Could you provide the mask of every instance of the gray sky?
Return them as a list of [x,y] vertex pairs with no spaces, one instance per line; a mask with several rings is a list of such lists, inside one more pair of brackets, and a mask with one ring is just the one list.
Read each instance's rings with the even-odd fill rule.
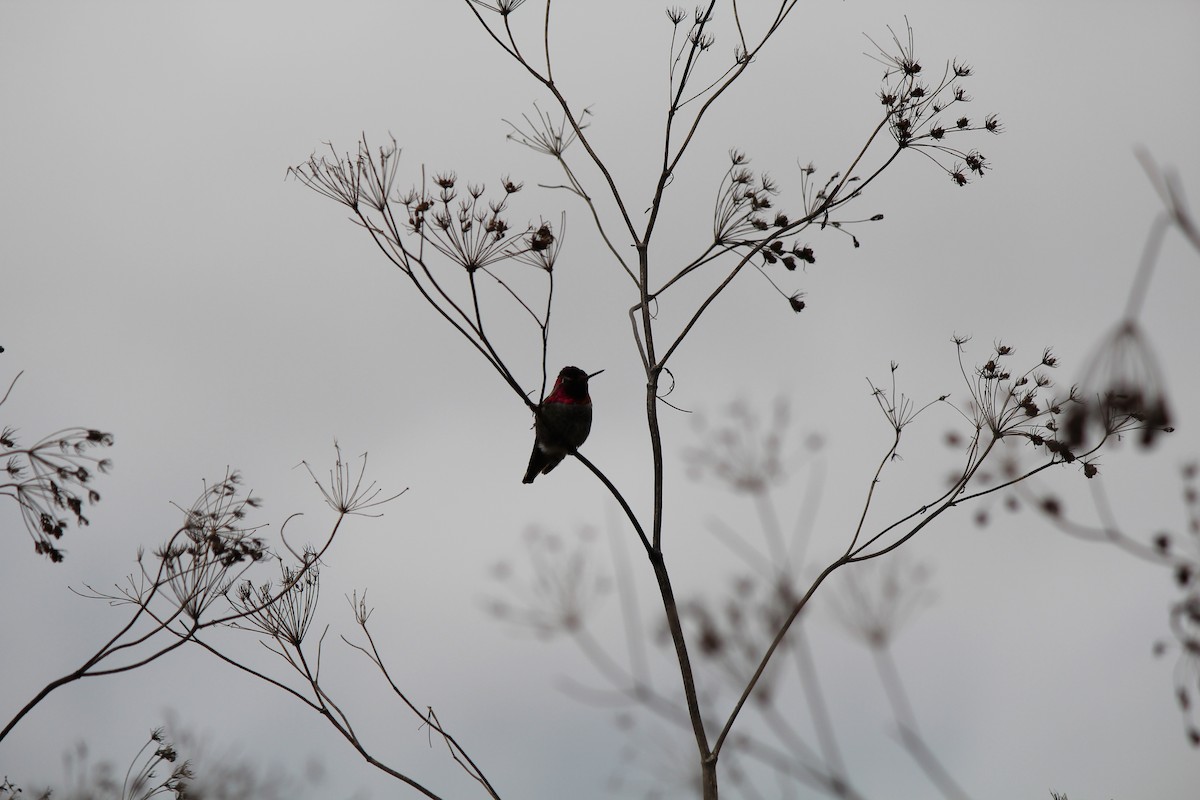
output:
[[[330,464],[335,436],[350,454],[371,451],[371,474],[386,490],[412,489],[379,520],[356,520],[327,560],[322,621],[349,632],[342,594],[368,586],[386,651],[419,705],[433,705],[507,797],[603,797],[622,741],[610,714],[564,696],[561,676],[599,683],[570,645],[514,637],[480,610],[493,563],[521,563],[526,529],[616,525],[611,503],[584,470],[571,462],[530,488],[519,485],[530,442],[528,414],[468,347],[433,317],[342,211],[283,176],[325,141],[350,150],[361,131],[377,143],[394,134],[403,149],[400,185],[418,181],[422,165],[495,185],[503,174],[527,182],[510,215],[515,224],[568,212],[551,361],[608,371],[592,385],[597,417],[586,451],[645,508],[648,465],[640,369],[624,313],[633,299],[570,196],[533,188],[557,180],[548,163],[508,141],[503,121],[551,103],[484,35],[461,2],[33,3],[0,1],[0,345],[0,381],[26,370],[0,419],[29,438],[75,423],[114,431],[117,443],[90,529],[70,534],[64,566],[38,562],[12,508],[0,507],[0,630],[5,648],[0,719],[91,652],[123,619],[121,612],[74,597],[66,586],[114,584],[132,568],[136,547],[160,544],[206,479],[236,466],[267,503],[258,521],[277,526],[297,510],[296,536],[317,540],[330,518],[298,463]],[[972,114],[999,113],[1006,134],[974,141],[995,170],[963,190],[915,154],[888,172],[855,209],[887,219],[860,229],[861,249],[828,232],[811,236],[819,261],[788,286],[808,292],[809,309],[796,317],[758,275],[744,274],[678,353],[676,404],[712,415],[731,400],[789,397],[795,434],[822,433],[827,445],[778,499],[785,519],[799,513],[806,469],[825,476],[810,554],[828,558],[846,535],[889,434],[863,377],[882,382],[896,359],[903,390],[920,400],[962,391],[951,335],[972,334],[971,360],[1001,338],[1028,359],[1053,345],[1070,384],[1094,343],[1119,314],[1157,202],[1132,153],[1136,144],[1179,169],[1193,197],[1200,189],[1195,81],[1200,75],[1200,7],[1191,2],[819,2],[804,7],[721,107],[681,168],[657,257],[687,258],[710,232],[710,205],[731,147],[743,149],[783,186],[782,206],[799,192],[797,163],[831,170],[849,161],[877,117],[880,65],[861,54],[909,19],[927,65],[957,56],[974,66]],[[1192,798],[1200,763],[1182,737],[1167,661],[1150,657],[1174,592],[1166,574],[1108,548],[1071,541],[1028,514],[976,529],[967,513],[945,517],[908,548],[935,570],[937,602],[907,628],[895,651],[926,736],[971,797]],[[180,652],[140,672],[68,686],[41,705],[0,748],[0,773],[30,784],[59,778],[61,754],[82,737],[97,757],[125,762],[168,709],[221,744],[300,774],[309,758],[325,766],[324,796],[395,796],[395,786],[363,765],[313,714],[199,653]],[[577,106],[592,106],[592,137],[637,205],[650,195],[670,27],[657,4],[561,2],[555,21],[556,78]],[[1194,348],[1197,257],[1169,238],[1142,318],[1167,370],[1179,431],[1149,457],[1126,448],[1103,458],[1104,474],[1125,524],[1141,532],[1181,526],[1177,466],[1199,453]],[[852,776],[868,797],[933,796],[897,743],[866,651],[849,641],[819,605],[811,633]],[[668,551],[681,595],[724,593],[741,565],[704,529],[707,519],[746,520],[749,504],[687,481],[681,468],[669,484]],[[382,750],[452,798],[471,788],[400,708],[372,706],[384,687],[330,633],[328,666]],[[936,491],[953,463],[941,440],[955,418],[942,410],[914,428],[882,491],[879,522]],[[673,791],[656,759],[687,755],[691,733],[650,724],[633,741],[645,751],[628,780]],[[664,418],[672,465],[694,441],[684,414]],[[525,347],[517,362],[522,379],[536,387],[536,351]],[[513,20],[531,35],[538,3],[530,1]],[[1041,486],[1078,488],[1080,476],[1063,470]],[[598,625],[613,634],[618,607],[609,597]],[[655,606],[638,562],[645,616]],[[728,58],[732,42],[719,40],[712,60]]]

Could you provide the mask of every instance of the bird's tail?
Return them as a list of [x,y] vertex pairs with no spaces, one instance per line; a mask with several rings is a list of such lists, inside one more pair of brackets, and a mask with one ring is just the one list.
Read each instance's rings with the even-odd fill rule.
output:
[[547,454],[535,442],[527,469],[522,481],[525,485],[533,483],[537,475],[547,473],[554,469],[563,459],[564,455],[555,455]]

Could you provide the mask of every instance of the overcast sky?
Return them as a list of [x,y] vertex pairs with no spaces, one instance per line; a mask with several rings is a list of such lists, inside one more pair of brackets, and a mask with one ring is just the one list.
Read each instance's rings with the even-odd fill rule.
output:
[[[331,520],[299,462],[331,464],[335,436],[350,454],[371,452],[371,476],[390,492],[412,487],[380,520],[354,520],[327,560],[321,620],[349,633],[342,595],[368,586],[383,647],[419,706],[433,705],[506,797],[606,797],[624,735],[608,710],[587,707],[561,691],[563,675],[603,685],[570,645],[516,636],[482,611],[497,561],[521,568],[527,529],[621,528],[602,487],[574,462],[529,486],[519,484],[531,441],[528,413],[471,349],[428,310],[340,208],[284,176],[315,149],[395,136],[403,150],[400,185],[419,182],[422,167],[495,186],[503,174],[526,182],[510,216],[515,225],[568,212],[550,361],[594,370],[595,425],[585,452],[648,508],[643,382],[627,319],[631,289],[588,229],[587,210],[565,193],[534,188],[562,180],[530,151],[505,140],[506,123],[552,101],[497,49],[461,2],[442,0],[242,2],[0,2],[0,385],[25,370],[0,418],[29,438],[77,423],[114,432],[114,473],[102,478],[90,529],[70,533],[64,565],[38,560],[12,506],[0,506],[0,720],[92,652],[123,620],[122,612],[72,595],[67,586],[111,586],[131,570],[137,547],[162,543],[206,479],[237,467],[266,502],[258,520],[275,530],[294,511],[297,536],[317,541]],[[733,146],[797,197],[800,163],[831,171],[850,161],[876,120],[881,66],[863,54],[909,21],[926,65],[956,57],[974,66],[972,114],[999,113],[1005,134],[973,140],[995,169],[963,189],[919,156],[901,159],[855,208],[886,219],[859,229],[859,250],[831,231],[810,236],[819,260],[787,285],[807,292],[808,309],[796,316],[757,274],[743,274],[677,355],[672,403],[714,419],[729,402],[789,400],[795,440],[820,433],[825,447],[802,460],[778,507],[788,521],[800,513],[806,477],[824,479],[808,551],[815,562],[838,552],[890,436],[863,380],[885,381],[893,359],[904,391],[920,401],[962,390],[951,336],[972,334],[969,361],[1003,338],[1027,360],[1054,346],[1066,385],[1120,311],[1158,202],[1133,155],[1137,145],[1179,170],[1193,197],[1199,192],[1200,5],[1193,2],[809,2],[714,113],[677,175],[656,256],[684,260],[711,234],[711,202]],[[1183,739],[1168,660],[1150,656],[1174,594],[1168,574],[1106,547],[1070,540],[1027,513],[977,529],[967,513],[946,517],[905,548],[933,570],[937,601],[906,628],[894,652],[931,746],[972,797],[1193,798],[1200,781],[1200,755]],[[95,758],[127,763],[146,731],[172,717],[224,747],[308,781],[321,764],[321,797],[404,796],[295,701],[186,648],[141,671],[68,686],[35,710],[0,747],[0,774],[29,785],[62,781],[61,754],[85,739]],[[593,141],[640,212],[651,193],[671,28],[657,3],[560,1],[553,26],[556,79],[576,107],[591,106]],[[1181,527],[1178,466],[1200,455],[1195,358],[1200,259],[1169,238],[1142,317],[1167,373],[1179,431],[1149,456],[1125,448],[1105,456],[1102,471],[1123,522],[1138,532]],[[867,652],[848,640],[818,600],[810,630],[852,778],[867,797],[934,796],[899,746]],[[683,450],[695,441],[686,414],[665,416],[669,479],[667,549],[681,596],[724,597],[741,564],[705,529],[714,515],[744,526],[751,505],[683,478]],[[329,665],[382,751],[449,797],[471,797],[472,787],[397,706],[373,707],[385,687],[330,633]],[[954,461],[942,441],[956,417],[939,410],[910,432],[880,512],[910,510],[939,489]],[[660,725],[638,728],[628,786],[682,796],[662,764],[689,753],[691,732]],[[514,358],[522,379],[537,387],[538,354],[527,347]],[[531,0],[513,19],[532,47],[539,3]],[[637,561],[644,617],[657,630],[648,571]],[[1082,480],[1065,469],[1039,486],[1057,491]],[[619,608],[609,597],[600,630],[613,634]],[[733,41],[718,40],[711,60],[728,59]]]

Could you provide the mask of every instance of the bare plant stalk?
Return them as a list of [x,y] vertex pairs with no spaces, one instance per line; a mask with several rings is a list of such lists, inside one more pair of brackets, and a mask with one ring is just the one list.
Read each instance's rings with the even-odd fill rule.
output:
[[[924,154],[960,186],[989,166],[981,154],[952,147],[948,138],[975,131],[1000,132],[995,116],[973,124],[966,116],[943,124],[947,110],[969,99],[955,82],[970,75],[969,67],[948,64],[940,80],[926,83],[912,49],[911,30],[906,44],[893,35],[895,49],[879,49],[878,59],[887,69],[880,97],[884,111],[844,169],[831,174],[821,187],[809,182],[816,168],[802,169],[803,210],[800,214],[768,213],[778,189],[766,176],[755,178],[745,168],[746,156],[735,152],[719,194],[712,241],[691,261],[665,269],[651,262],[651,247],[676,174],[706,120],[715,112],[796,8],[795,0],[783,0],[759,32],[751,31],[734,1],[727,4],[739,44],[732,62],[709,71],[722,3],[710,0],[691,13],[671,8],[666,14],[674,27],[669,52],[669,90],[664,111],[660,167],[650,181],[650,200],[641,223],[632,211],[631,192],[619,185],[608,159],[587,131],[586,111],[577,114],[553,75],[551,0],[545,0],[532,47],[523,44],[513,17],[525,0],[466,0],[467,9],[491,40],[549,94],[563,120],[558,124],[540,110],[522,126],[510,124],[512,139],[554,159],[567,178],[563,187],[582,200],[617,266],[632,279],[636,297],[629,316],[645,377],[646,430],[652,473],[652,504],[645,518],[635,512],[612,480],[590,461],[576,453],[619,504],[643,545],[655,579],[678,670],[683,700],[695,739],[704,800],[718,798],[717,757],[738,713],[796,616],[823,579],[845,563],[880,556],[907,539],[882,542],[890,527],[859,544],[857,534],[844,555],[823,572],[785,620],[715,742],[709,741],[688,642],[665,557],[667,542],[663,436],[659,412],[663,399],[662,377],[672,357],[732,283],[751,264],[787,299],[793,312],[805,308],[799,293],[785,293],[765,270],[776,263],[793,272],[798,262],[815,263],[812,248],[796,240],[788,250],[784,241],[811,229],[832,229],[859,243],[848,226],[881,218],[850,220],[836,217],[907,149]],[[556,241],[546,227],[527,231],[520,240],[506,239],[502,202],[493,201],[490,215],[479,203],[485,190],[470,185],[464,198],[453,174],[434,176],[436,191],[393,192],[395,146],[373,153],[362,142],[357,157],[311,159],[291,172],[310,188],[348,207],[387,257],[410,279],[423,300],[456,329],[536,414],[537,404],[517,379],[516,359],[498,350],[487,333],[477,272],[482,271],[507,291],[538,327],[544,393],[553,282],[546,293],[542,317],[531,310],[542,305],[523,297],[499,271],[503,262],[536,259],[549,274],[554,256],[538,256]],[[678,330],[662,330],[654,307],[684,276],[708,274],[709,288]],[[589,192],[565,152],[575,141],[583,148],[586,165],[601,175],[603,194]],[[941,497],[939,509],[909,529],[907,537],[957,502],[956,492]],[[465,272],[465,285],[431,261],[435,253]],[[615,234],[620,229],[637,258],[636,268],[625,261]],[[866,164],[886,134],[893,143],[872,168]],[[505,200],[520,187],[505,179]],[[732,262],[720,271],[713,266],[719,259]],[[958,493],[975,473],[968,471]],[[961,160],[947,167],[942,158]],[[619,224],[605,224],[610,214]]]
[[[152,570],[145,565],[143,552],[138,557],[140,575],[136,580],[132,575],[111,591],[98,591],[89,586],[83,596],[134,608],[128,621],[78,668],[44,685],[0,730],[1,742],[29,712],[56,690],[79,680],[131,671],[147,665],[188,643],[200,643],[199,634],[215,627],[229,625],[269,610],[288,596],[314,567],[331,545],[346,516],[366,514],[372,508],[393,498],[380,499],[374,484],[362,485],[362,473],[355,483],[338,452],[337,477],[325,496],[338,515],[322,546],[304,554],[284,585],[227,614],[210,613],[213,605],[256,564],[270,554],[265,541],[243,523],[247,510],[258,506],[260,500],[240,490],[241,476],[233,471],[203,492],[185,512],[185,522],[155,554],[156,565]],[[134,629],[149,622],[141,633]]]

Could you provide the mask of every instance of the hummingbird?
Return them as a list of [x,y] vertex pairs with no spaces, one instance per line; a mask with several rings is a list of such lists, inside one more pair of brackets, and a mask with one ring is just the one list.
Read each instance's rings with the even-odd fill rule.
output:
[[589,374],[574,366],[566,366],[560,372],[551,392],[535,410],[535,441],[523,483],[531,484],[537,475],[550,472],[569,454],[574,452],[588,437],[592,420],[592,403],[588,391],[588,380],[604,370]]

